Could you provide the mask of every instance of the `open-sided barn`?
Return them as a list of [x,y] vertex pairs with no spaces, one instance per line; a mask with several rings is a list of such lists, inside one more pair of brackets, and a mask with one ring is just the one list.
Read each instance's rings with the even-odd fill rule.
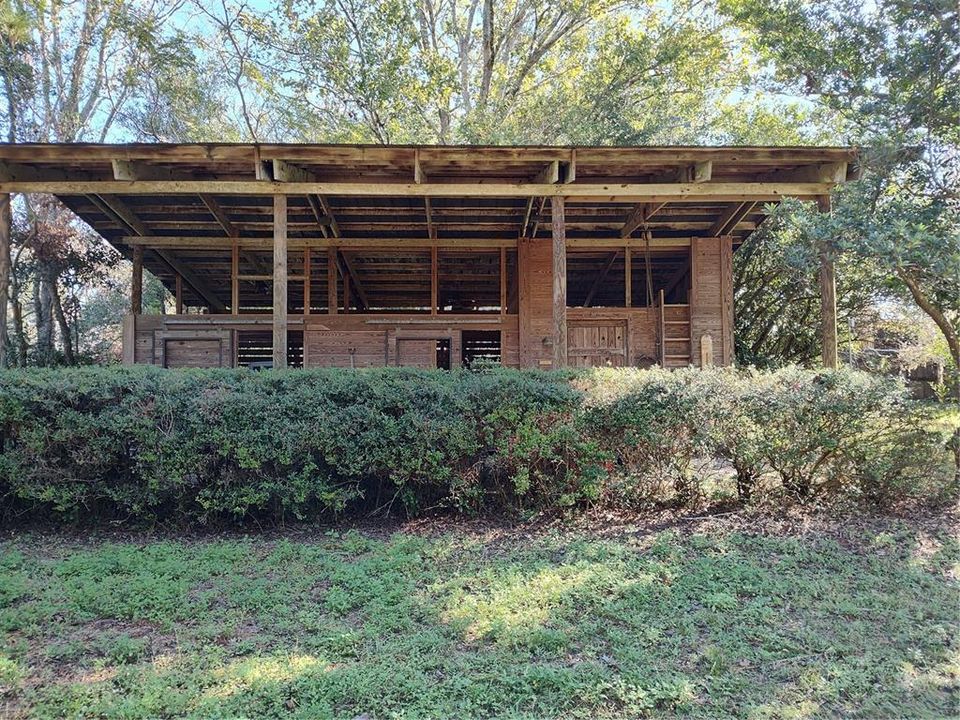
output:
[[[853,174],[857,154],[850,148],[670,147],[486,147],[305,145],[301,144],[57,145],[0,145],[0,192],[52,193],[133,262],[132,303],[124,328],[124,361],[175,367],[264,365],[453,367],[485,358],[520,367],[731,364],[733,360],[732,252],[764,220],[768,205],[789,196],[829,203],[830,189]],[[825,255],[821,274],[825,363],[836,363],[836,328],[832,263]],[[142,315],[142,268],[158,276],[176,298],[175,314]]]

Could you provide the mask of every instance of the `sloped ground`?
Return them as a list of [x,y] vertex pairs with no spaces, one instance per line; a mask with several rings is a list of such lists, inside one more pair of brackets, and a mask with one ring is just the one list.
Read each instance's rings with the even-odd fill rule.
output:
[[957,582],[960,563],[956,518],[815,520],[801,516],[778,520],[736,513],[712,518],[598,518],[576,525],[505,527],[435,521],[403,526],[181,538],[150,535],[116,535],[92,540],[62,535],[10,533],[0,547],[0,717],[241,717],[366,718],[743,717],[945,717],[960,713],[960,595]]

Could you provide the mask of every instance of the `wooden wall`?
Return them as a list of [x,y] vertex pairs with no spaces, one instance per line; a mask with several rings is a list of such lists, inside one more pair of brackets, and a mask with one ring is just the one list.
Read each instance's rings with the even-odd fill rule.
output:
[[518,242],[519,299],[519,314],[518,359],[521,367],[547,369],[553,367],[553,277],[552,240],[548,237],[539,239],[521,238]]
[[690,322],[692,346],[692,364],[700,366],[702,336],[709,334],[712,342],[714,365],[732,365],[734,356],[733,337],[732,240],[730,236],[715,238],[693,238],[691,248],[691,273]]
[[124,320],[123,335],[124,340],[123,359],[125,364],[149,364],[171,368],[194,367],[233,367],[235,363],[234,333],[230,329],[213,326],[190,328],[171,328],[167,323],[169,316],[128,315]]

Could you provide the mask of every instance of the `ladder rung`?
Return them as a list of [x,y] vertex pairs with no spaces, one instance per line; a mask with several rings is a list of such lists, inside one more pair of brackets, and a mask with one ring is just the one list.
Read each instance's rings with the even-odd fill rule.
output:
[[663,324],[670,325],[688,325],[690,321],[689,320],[677,321],[672,321],[668,320],[663,322],[665,323]]

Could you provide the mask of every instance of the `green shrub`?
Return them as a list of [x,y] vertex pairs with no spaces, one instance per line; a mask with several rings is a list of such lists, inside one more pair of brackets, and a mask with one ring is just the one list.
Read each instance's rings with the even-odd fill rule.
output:
[[478,372],[399,369],[262,372],[223,370],[172,371],[139,367],[0,372],[0,492],[7,512],[49,512],[77,519],[171,519],[202,522],[215,518],[297,518],[391,511],[413,515],[439,507],[468,512],[512,512],[589,505],[632,508],[651,503],[694,504],[703,494],[699,465],[728,466],[742,501],[781,492],[796,500],[846,496],[887,505],[905,497],[936,494],[945,455],[943,438],[926,430],[926,419],[897,382],[855,372],[692,370],[597,370],[563,373],[526,372],[489,368]]

